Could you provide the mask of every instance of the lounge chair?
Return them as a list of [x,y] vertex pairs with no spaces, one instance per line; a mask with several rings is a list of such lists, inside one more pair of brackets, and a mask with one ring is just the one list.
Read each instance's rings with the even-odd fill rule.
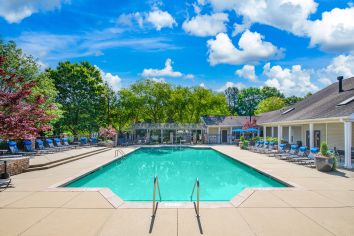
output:
[[45,148],[44,143],[42,140],[38,139],[36,141],[37,150],[48,153],[53,153],[56,151],[52,149]]
[[256,140],[255,145],[249,147],[249,150],[252,151],[256,150],[259,146],[260,145],[260,141],[257,141]]
[[262,150],[264,146],[264,141],[259,141],[259,143],[258,147],[253,150],[255,152],[260,152],[261,148]]
[[289,158],[293,157],[297,154],[298,150],[298,146],[296,145],[291,145],[290,151],[288,152],[289,153],[274,155],[280,159],[285,160]]
[[9,148],[11,155],[34,155],[37,153],[33,152],[23,152],[19,151],[18,146],[17,148],[17,143],[14,141],[10,141],[8,142]]
[[264,154],[269,154],[273,152],[275,143],[273,142],[269,142],[268,148],[263,151]]
[[26,141],[23,141],[23,144],[26,152],[29,153],[33,153],[35,155],[39,155],[44,153],[48,153],[48,150],[33,150],[32,145],[32,141],[28,140],[24,140]]
[[269,156],[273,156],[281,154],[285,154],[287,152],[286,148],[286,144],[280,144],[278,148],[278,150],[271,150],[273,151],[269,153],[268,152]]
[[306,154],[307,148],[305,146],[301,146],[303,147],[300,147],[298,153],[295,155],[290,155],[287,160],[293,162],[302,161],[300,160],[306,159]]
[[52,139],[46,139],[47,144],[50,150],[51,149],[57,151],[62,151],[65,149],[61,147],[55,147]]
[[89,146],[89,145],[87,137],[81,137],[80,140],[80,145],[83,146]]
[[61,148],[64,150],[67,150],[71,148],[66,146],[65,146],[61,143],[61,139],[59,138],[54,138],[54,143],[56,147]]
[[69,144],[68,138],[62,138],[62,142],[64,147],[72,148],[76,148],[79,146],[77,145],[73,145]]
[[307,157],[304,158],[298,162],[299,164],[304,165],[311,167],[315,167],[315,158],[314,160],[315,155],[319,152],[319,149],[315,147],[316,148],[311,148],[311,149]]
[[260,149],[259,148],[257,152],[261,153],[265,153],[266,151],[267,149],[268,151],[269,146],[269,142],[265,141],[267,142],[264,142],[263,148],[262,146]]
[[96,137],[91,137],[90,140],[91,145],[97,145],[98,141]]

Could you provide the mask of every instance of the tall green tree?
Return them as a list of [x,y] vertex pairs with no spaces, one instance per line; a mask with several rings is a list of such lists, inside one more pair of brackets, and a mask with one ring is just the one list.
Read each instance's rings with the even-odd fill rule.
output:
[[259,103],[255,112],[255,114],[259,114],[272,111],[281,109],[282,108],[286,105],[286,100],[282,98],[278,97],[270,97],[263,100]]
[[58,93],[55,101],[62,104],[63,116],[56,125],[56,131],[61,132],[68,130],[75,135],[84,132],[91,132],[98,131],[99,127],[106,124],[105,112],[106,110],[104,104],[106,104],[107,88],[102,79],[100,71],[94,66],[87,62],[76,63],[64,62],[60,62],[56,69],[48,69],[46,72],[53,80]]
[[227,100],[229,109],[231,114],[236,114],[237,112],[237,103],[238,99],[239,89],[235,87],[228,87],[224,92],[225,95]]

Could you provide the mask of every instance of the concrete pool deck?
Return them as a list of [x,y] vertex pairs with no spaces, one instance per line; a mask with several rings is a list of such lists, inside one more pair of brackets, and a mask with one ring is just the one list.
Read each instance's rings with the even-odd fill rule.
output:
[[[289,183],[297,187],[284,190],[248,190],[246,195],[234,206],[201,207],[200,227],[193,208],[183,208],[171,206],[167,208],[160,207],[157,212],[151,235],[200,235],[201,228],[204,235],[354,235],[354,172],[343,170],[330,174],[322,173],[312,169],[239,149],[239,147],[218,145],[212,147],[217,150],[264,172]],[[13,187],[0,193],[0,235],[130,235],[148,235],[151,224],[151,204],[142,204],[140,208],[131,208],[129,203],[124,203],[118,208],[103,196],[100,191],[65,191],[48,188],[74,176],[114,159],[114,150],[49,169],[21,174],[12,177]],[[123,149],[125,153],[133,151],[135,147],[128,147]]]

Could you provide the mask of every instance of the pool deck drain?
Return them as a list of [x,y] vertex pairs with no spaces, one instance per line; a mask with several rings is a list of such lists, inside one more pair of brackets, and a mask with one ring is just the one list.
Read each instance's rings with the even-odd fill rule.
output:
[[[160,204],[152,233],[149,233],[151,210],[151,204],[137,208],[131,208],[128,203],[121,202],[119,206],[112,205],[107,199],[102,192],[107,190],[64,191],[50,187],[73,176],[113,160],[114,150],[46,170],[25,173],[12,177],[14,187],[0,193],[0,235],[130,235],[200,235],[194,209],[171,205],[172,208],[164,208]],[[315,170],[276,159],[242,150],[232,146],[217,145],[212,147],[221,152],[295,186],[286,190],[272,189],[265,190],[255,189],[248,189],[242,199],[234,199],[232,207],[221,207],[212,208],[201,205],[201,223],[204,235],[354,235],[354,172],[344,170],[334,173],[322,173]],[[133,151],[134,147],[127,147],[124,152]]]

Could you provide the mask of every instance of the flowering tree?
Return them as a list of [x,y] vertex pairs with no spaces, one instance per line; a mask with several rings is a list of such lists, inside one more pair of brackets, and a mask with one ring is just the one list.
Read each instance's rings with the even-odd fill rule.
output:
[[[16,75],[16,70],[14,70],[10,73],[1,68],[6,59],[0,55],[0,82],[1,80],[0,89],[0,137],[6,140],[15,139],[30,139],[38,137],[40,132],[51,130],[51,126],[48,124],[51,119],[55,118],[55,115],[48,115],[43,105],[45,104],[46,100],[43,96],[39,94],[32,98],[32,89],[36,84],[33,80],[27,81],[21,76]],[[49,105],[52,110],[56,108]]]
[[245,123],[243,125],[243,129],[253,128],[257,127],[256,121],[257,122],[255,117],[250,118],[252,119],[246,119]]
[[115,137],[115,136],[117,133],[115,129],[113,128],[111,127],[113,126],[110,126],[106,128],[101,128],[99,132],[101,138],[102,136],[105,139],[111,139],[111,138]]

